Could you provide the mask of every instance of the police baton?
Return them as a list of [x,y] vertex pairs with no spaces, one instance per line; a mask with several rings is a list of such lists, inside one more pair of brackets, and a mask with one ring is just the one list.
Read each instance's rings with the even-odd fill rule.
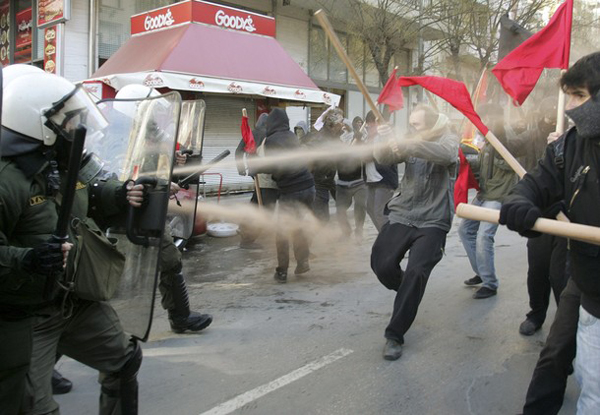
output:
[[191,182],[197,179],[197,177],[206,172],[206,171],[225,158],[231,153],[230,150],[225,150],[210,161],[205,165],[204,165],[197,171],[193,173],[178,181],[178,186],[184,189],[188,189]]
[[[75,131],[70,153],[68,168],[63,190],[57,225],[54,233],[51,237],[51,242],[63,244],[68,241],[68,230],[71,219],[71,213],[74,200],[80,167],[85,143],[86,128],[80,124]],[[51,300],[56,293],[58,278],[58,274],[53,274],[47,277],[43,295],[45,300]]]

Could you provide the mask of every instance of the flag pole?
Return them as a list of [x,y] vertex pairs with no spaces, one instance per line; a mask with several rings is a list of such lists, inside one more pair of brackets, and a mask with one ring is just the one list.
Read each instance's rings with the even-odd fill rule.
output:
[[[543,233],[580,241],[596,245],[600,245],[600,228],[593,226],[560,221],[551,219],[540,218],[535,223],[532,230]],[[457,206],[456,214],[459,217],[472,220],[481,221],[497,224],[499,223],[499,215],[500,211],[495,209],[484,208],[477,206],[462,203]]]
[[336,50],[339,56],[344,63],[350,74],[355,81],[357,86],[363,95],[367,103],[378,120],[383,123],[384,119],[383,116],[375,104],[362,80],[354,68],[350,60],[333,29],[325,13],[321,8],[313,14],[325,32],[329,40]]
[[[559,87],[558,101],[557,110],[557,117],[556,132],[562,135],[565,130],[565,94],[562,88]],[[561,77],[566,71],[564,68],[561,72]]]
[[[253,175],[253,180],[256,194],[257,196],[258,206],[262,208],[263,204],[261,190],[258,176],[256,174],[254,177]],[[242,108],[242,115],[247,118],[247,112],[246,108]]]

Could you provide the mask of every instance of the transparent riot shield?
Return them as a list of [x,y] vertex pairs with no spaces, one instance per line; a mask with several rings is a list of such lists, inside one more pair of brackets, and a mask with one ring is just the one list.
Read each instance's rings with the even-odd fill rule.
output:
[[110,124],[102,136],[92,137],[86,142],[86,150],[95,154],[104,164],[104,174],[125,182],[131,180],[146,187],[146,196],[142,207],[136,208],[129,206],[127,215],[111,224],[107,230],[108,236],[118,239],[118,248],[126,255],[126,264],[117,292],[111,301],[125,330],[142,341],[147,340],[151,326],[158,275],[161,244],[168,207],[173,160],[178,132],[181,107],[181,98],[178,93],[172,92],[161,96],[139,100],[104,100],[97,104]]
[[188,154],[186,165],[186,169],[190,173],[183,175],[175,175],[173,181],[177,183],[182,181],[182,189],[170,200],[167,221],[176,245],[181,248],[192,236],[195,224],[199,186],[199,179],[197,175],[193,175],[189,168],[195,166],[200,167],[202,156],[204,125],[206,106],[204,100],[184,100],[182,106],[178,138],[178,146],[179,150]]

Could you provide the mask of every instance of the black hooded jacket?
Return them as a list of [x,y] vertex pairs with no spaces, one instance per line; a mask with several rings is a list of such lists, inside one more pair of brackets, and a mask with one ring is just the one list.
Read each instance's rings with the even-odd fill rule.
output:
[[[269,157],[282,153],[287,153],[301,150],[297,136],[289,129],[289,119],[285,111],[279,108],[274,108],[267,118],[266,127],[265,156]],[[253,171],[257,173],[266,173],[271,174],[277,185],[281,193],[290,193],[308,189],[314,186],[314,181],[311,174],[304,165],[291,164],[288,162],[283,161],[274,166],[269,166]]]

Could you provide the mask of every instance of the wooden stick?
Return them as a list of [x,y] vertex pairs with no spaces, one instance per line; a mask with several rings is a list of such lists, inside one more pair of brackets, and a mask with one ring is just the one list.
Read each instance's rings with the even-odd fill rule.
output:
[[260,185],[258,176],[256,174],[253,179],[254,179],[255,190],[256,192],[258,204],[259,208],[263,206],[263,202],[262,197]]
[[339,56],[344,63],[353,79],[355,80],[356,84],[376,117],[382,122],[384,121],[383,116],[375,104],[362,80],[356,72],[349,58],[341,44],[327,17],[322,9],[319,9],[314,15],[325,32],[330,41],[336,50]]
[[247,117],[247,112],[246,108],[243,108],[242,111],[243,117]]
[[434,110],[438,113],[440,112],[436,101],[435,100],[433,95],[429,90],[425,89],[424,89],[430,103]]
[[[532,230],[544,233],[580,241],[596,245],[600,245],[600,228],[592,226],[559,221],[550,219],[541,218],[536,221]],[[500,210],[485,208],[462,203],[458,205],[456,213],[458,217],[479,221],[483,221],[498,224]]]
[[[556,130],[559,134],[563,134],[565,130],[565,95],[563,90],[559,87],[558,103],[557,108],[557,119]],[[561,76],[567,71],[562,69]]]
[[516,159],[506,148],[490,130],[485,136],[486,139],[496,150],[517,174],[521,179],[526,173],[526,171]]

